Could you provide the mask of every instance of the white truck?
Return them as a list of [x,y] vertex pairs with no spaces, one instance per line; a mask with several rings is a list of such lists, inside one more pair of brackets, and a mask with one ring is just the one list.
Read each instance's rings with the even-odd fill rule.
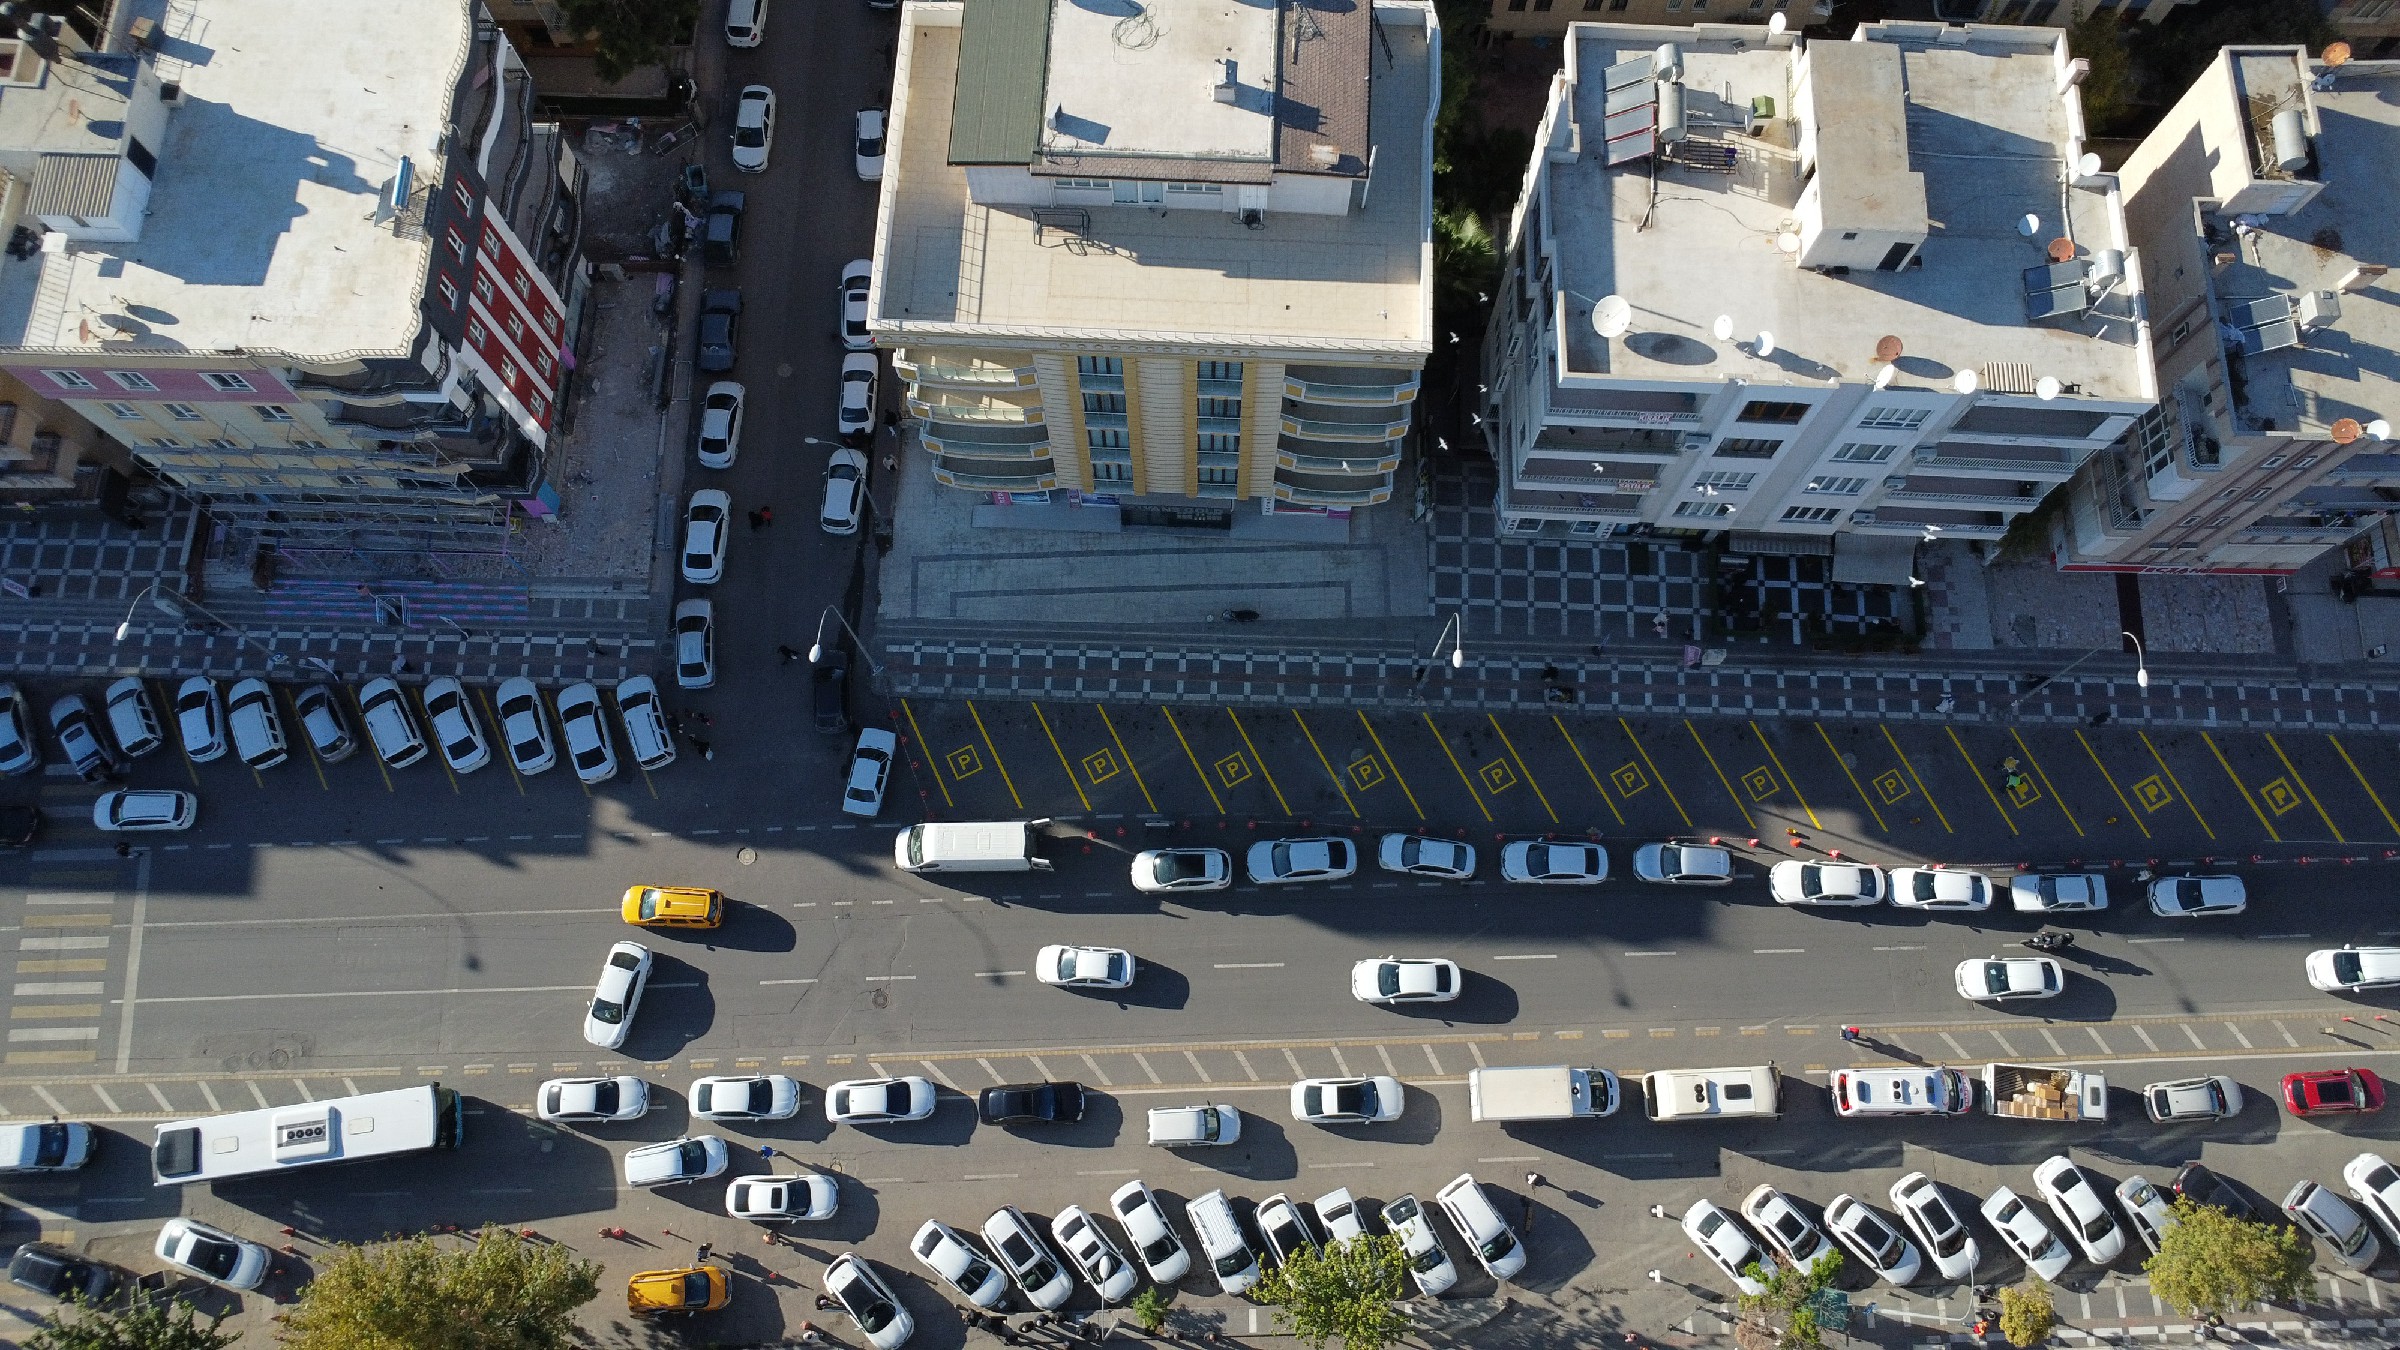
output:
[[1619,1105],[1619,1084],[1615,1075],[1606,1070],[1555,1066],[1474,1069],[1469,1076],[1471,1119],[1480,1122],[1537,1121],[1609,1116]]
[[2071,1122],[2102,1121],[2107,1118],[2107,1086],[2102,1074],[1991,1062],[1982,1071],[1986,1112],[1990,1115],[2042,1121]]

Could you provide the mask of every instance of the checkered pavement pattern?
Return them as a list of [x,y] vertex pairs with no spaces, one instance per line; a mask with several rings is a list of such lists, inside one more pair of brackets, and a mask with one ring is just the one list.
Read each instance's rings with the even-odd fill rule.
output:
[[127,600],[154,579],[179,575],[191,518],[185,511],[154,516],[139,531],[107,518],[39,516],[0,523],[0,577],[31,588],[38,584],[42,600]]
[[1504,537],[1494,507],[1496,470],[1485,462],[1432,469],[1433,499],[1429,591],[1436,614],[1464,613],[1467,633],[1479,636],[1654,640],[1654,616],[1666,612],[1675,634],[1689,633],[1701,605],[1704,555],[1677,545],[1636,540]]
[[1806,556],[1760,556],[1749,558],[1745,572],[1727,575],[1728,588],[1744,592],[1754,601],[1769,636],[1798,644],[1808,641],[1813,632],[1863,634],[1878,625],[1899,622],[1900,604],[1894,587],[1839,584],[1828,580],[1831,558]]

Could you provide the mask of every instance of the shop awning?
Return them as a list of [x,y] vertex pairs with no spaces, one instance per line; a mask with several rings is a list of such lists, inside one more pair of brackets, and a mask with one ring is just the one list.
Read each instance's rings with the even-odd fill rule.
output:
[[1844,534],[1837,539],[1830,579],[1836,583],[1882,585],[1908,585],[1914,576],[1914,556],[1918,539],[1911,536]]

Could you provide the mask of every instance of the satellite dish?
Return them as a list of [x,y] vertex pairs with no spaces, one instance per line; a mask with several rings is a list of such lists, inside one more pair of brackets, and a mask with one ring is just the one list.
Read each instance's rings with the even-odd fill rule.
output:
[[1884,335],[1878,339],[1875,348],[1875,360],[1882,363],[1889,363],[1896,360],[1903,354],[1904,346],[1902,339],[1896,335]]
[[1734,331],[1734,321],[1730,315],[1720,315],[1714,320],[1712,331],[1716,339],[1720,341],[1727,341],[1731,339]]
[[2038,215],[2031,213],[2027,213],[2020,220],[2017,227],[2019,234],[2023,237],[2030,238],[2036,235],[2041,229],[2041,221]]
[[2037,381],[2035,391],[2038,397],[2045,401],[2055,400],[2063,391],[2063,383],[2055,377],[2043,376]]
[[1785,13],[1777,12],[1770,16],[1767,25],[1768,30],[1771,35],[1780,35],[1786,31],[1788,23]]
[[2388,420],[2376,419],[2365,424],[2364,431],[2369,437],[2381,441],[2391,440],[2392,434],[2392,425]]
[[2359,440],[2364,433],[2362,425],[2355,419],[2345,417],[2337,420],[2332,424],[2329,430],[2330,437],[2338,444],[2349,445]]
[[1632,305],[1621,295],[1611,294],[1601,298],[1594,306],[1592,320],[1595,330],[1603,337],[1619,337],[1629,329],[1632,319]]
[[2078,158],[2076,165],[2079,176],[2088,178],[2099,174],[2102,169],[2102,158],[2096,153],[2088,151]]
[[1956,373],[1952,381],[1954,389],[1961,395],[1970,395],[1976,392],[1979,387],[1979,377],[1974,370],[1961,370]]
[[1774,339],[1772,333],[1761,329],[1755,340],[1755,356],[1762,358],[1772,355],[1775,349]]
[[1881,390],[1889,387],[1896,377],[1897,371],[1895,366],[1886,365],[1877,371],[1873,381],[1874,388]]
[[1796,232],[1786,231],[1778,234],[1775,239],[1775,246],[1784,254],[1798,254],[1802,245],[1802,240]]
[[2349,62],[2353,56],[2353,50],[2350,44],[2344,41],[2336,41],[2327,45],[2320,58],[2324,65],[2330,68],[2337,68]]

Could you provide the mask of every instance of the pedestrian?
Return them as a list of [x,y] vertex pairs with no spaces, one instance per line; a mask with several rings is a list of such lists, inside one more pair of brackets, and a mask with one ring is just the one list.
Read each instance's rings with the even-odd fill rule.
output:
[[681,715],[675,712],[667,712],[665,718],[671,737],[681,737],[686,735]]
[[840,1305],[828,1295],[820,1293],[815,1298],[815,1306],[817,1310],[824,1311],[836,1310]]
[[1946,716],[1955,713],[1957,706],[1955,696],[1945,693],[1937,703],[1936,708],[1937,713]]
[[2023,792],[2029,785],[2029,781],[2023,773],[2012,769],[2005,777],[2005,785],[2011,793]]
[[114,852],[118,858],[130,858],[132,847],[129,842],[120,840],[114,845]]
[[713,748],[711,742],[704,738],[694,735],[689,738],[694,748],[707,760],[713,760]]
[[1663,1273],[1660,1269],[1654,1268],[1647,1272],[1649,1279],[1654,1283],[1663,1283]]
[[1663,610],[1654,615],[1652,625],[1655,636],[1661,640],[1667,637],[1669,626],[1669,618]]
[[694,1261],[695,1265],[704,1264],[713,1252],[713,1244],[704,1242],[699,1245],[695,1253]]
[[1840,1028],[1841,1039],[1846,1043],[1856,1043],[1860,1041],[1863,1034],[1860,1027],[1850,1025],[1845,1025]]
[[1540,678],[1546,682],[1555,682],[1561,679],[1561,673],[1556,663],[1548,663],[1543,667]]
[[775,517],[772,505],[760,508],[758,515],[761,522],[765,525],[771,526]]
[[762,1145],[759,1150],[762,1160],[771,1160],[776,1154],[776,1149],[771,1145]]
[[897,412],[887,409],[883,414],[882,420],[885,428],[896,431],[899,425],[899,418]]
[[600,657],[603,653],[602,649],[596,638],[587,638],[587,650],[592,657]]
[[1528,1189],[1537,1189],[1545,1184],[1545,1179],[1539,1172],[1529,1171],[1526,1175],[1525,1183]]
[[713,728],[713,717],[704,711],[692,710],[689,715],[697,719],[703,724]]
[[1971,1331],[1974,1336],[1981,1337],[1987,1333],[1988,1323],[1984,1318],[1978,1318],[1972,1325]]
[[1682,648],[1681,661],[1681,667],[1686,670],[1693,669],[1700,664],[1703,654],[1702,649],[1696,644],[1687,644]]
[[2089,724],[2095,728],[2101,727],[2111,720],[2112,714],[2109,710],[2105,709],[2093,713],[2089,720]]
[[2021,766],[2021,761],[2016,757],[2012,755],[2006,757],[2001,761],[2000,766],[2005,773],[2014,774]]
[[1664,1219],[1668,1217],[1667,1211],[1663,1205],[1654,1203],[1649,1209],[1650,1217]]
[[787,664],[802,659],[802,653],[787,644],[779,644],[775,650],[783,662]]
[[395,675],[406,674],[410,668],[410,664],[404,655],[397,655],[394,659],[391,666],[391,673]]
[[751,509],[747,513],[748,526],[755,532],[764,526],[764,518],[761,511],[757,509]]

